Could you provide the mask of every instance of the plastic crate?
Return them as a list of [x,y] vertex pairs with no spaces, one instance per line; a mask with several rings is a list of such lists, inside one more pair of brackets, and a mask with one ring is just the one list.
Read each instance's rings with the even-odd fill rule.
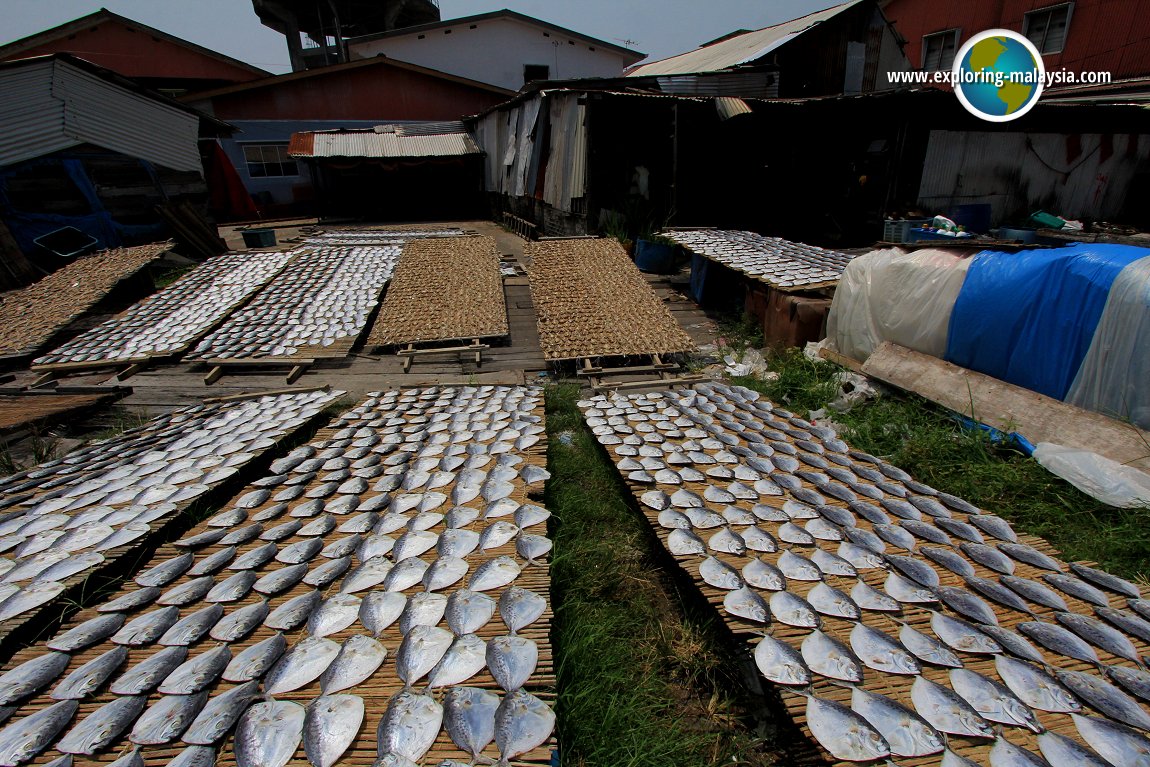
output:
[[882,241],[887,242],[904,243],[914,241],[910,234],[911,229],[920,228],[934,220],[926,217],[926,219],[884,219],[884,226]]

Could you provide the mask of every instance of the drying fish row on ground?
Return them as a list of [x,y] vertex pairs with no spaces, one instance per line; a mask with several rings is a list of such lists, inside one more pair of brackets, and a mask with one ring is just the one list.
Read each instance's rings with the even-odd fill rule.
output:
[[493,239],[488,237],[417,239],[407,245],[368,341],[373,347],[425,342],[502,337],[508,334],[507,314],[498,253]]
[[0,705],[13,707],[0,732],[0,765],[50,761],[68,754],[93,762],[140,759],[147,765],[225,765],[282,767],[289,762],[334,765],[472,763],[500,758],[519,764],[550,764],[554,720],[549,621],[547,510],[531,501],[547,480],[541,390],[522,387],[464,387],[374,394],[279,461],[224,508],[173,544],[162,547],[135,579],[100,605],[77,615],[55,638],[17,654],[0,677]]
[[79,258],[24,289],[0,295],[0,356],[32,354],[49,342],[54,335],[98,303],[118,284],[134,275],[168,251],[169,242],[104,251]]
[[617,241],[605,239],[590,239],[528,243],[525,251],[531,263],[528,273],[537,314],[541,346],[548,361],[610,356],[669,354],[693,350],[696,346],[655,294]]
[[827,249],[745,231],[701,229],[666,230],[663,235],[692,252],[742,273],[751,278],[785,291],[810,289],[836,284],[853,256]]
[[813,425],[741,388],[716,385],[649,395],[598,397],[580,402],[588,424],[627,479],[659,537],[734,632],[754,641],[753,656],[763,676],[778,686],[791,713],[834,759],[845,763],[885,760],[900,764],[1082,767],[1146,765],[1150,759],[1150,677],[1142,667],[1150,646],[1150,604],[1135,585],[1082,563],[1065,564],[1043,541],[1016,534],[1007,522],[956,497],[938,492],[879,459],[851,449],[829,428]]
[[400,257],[402,245],[382,245],[322,247],[301,254],[245,307],[231,316],[223,325],[203,340],[188,358],[193,359],[227,359],[331,355],[344,356],[361,333]]
[[34,361],[34,368],[65,363],[125,362],[180,354],[281,271],[297,254],[290,252],[225,254],[208,260],[170,286],[137,304],[119,316],[98,326]]
[[319,415],[341,393],[317,391],[255,398],[221,404],[195,406],[177,410],[107,441],[94,443],[58,459],[6,477],[0,483],[0,619],[0,635],[6,635],[41,610],[52,606],[69,588],[128,553],[199,498],[237,475],[240,469]]

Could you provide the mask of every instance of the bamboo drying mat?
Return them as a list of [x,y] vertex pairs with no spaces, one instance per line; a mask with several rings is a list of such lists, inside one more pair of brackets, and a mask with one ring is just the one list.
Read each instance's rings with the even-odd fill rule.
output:
[[617,241],[605,238],[526,243],[525,255],[531,265],[528,271],[534,304],[537,310],[540,344],[548,361],[601,357],[664,354],[693,351],[696,346],[648,284]]
[[[401,636],[396,622],[377,638],[388,649],[384,664],[366,681],[341,693],[361,696],[365,704],[365,718],[359,734],[337,764],[343,767],[371,767],[377,758],[376,729],[391,696],[403,689],[396,672],[395,657]],[[539,664],[524,689],[554,707],[555,673],[550,643],[551,605],[549,567],[523,565],[523,571],[512,584],[530,589],[547,599],[549,605],[539,620],[517,633],[538,643]],[[433,765],[446,758],[469,762],[470,756],[456,748],[443,728],[422,763]],[[511,761],[517,767],[543,767],[551,764],[551,752],[556,746],[554,733],[543,745]],[[173,744],[140,748],[147,765],[165,765],[185,747],[178,740]],[[128,729],[113,745],[93,757],[78,758],[85,764],[108,764],[129,750]],[[516,557],[514,539],[500,548],[468,554],[468,578],[483,562],[501,555]],[[116,646],[106,640],[75,654],[61,678],[86,662]],[[104,690],[81,701],[72,725],[117,696]],[[55,684],[21,704],[9,722],[54,703],[47,694]],[[296,690],[275,697],[305,704],[320,694],[318,680]],[[230,644],[234,658],[243,649],[276,633],[262,624],[251,635]],[[527,464],[546,465],[546,439],[542,434],[540,442],[519,453]],[[486,668],[463,684],[504,694]],[[160,648],[156,645],[129,649],[129,659],[113,677],[155,653]],[[236,763],[230,735],[221,741],[216,764],[220,767],[233,767]],[[271,609],[313,588],[301,583],[269,599]],[[508,633],[497,614],[477,633],[485,640]],[[39,645],[19,651],[4,667],[4,671],[34,657],[44,649]],[[183,549],[167,544],[158,550],[145,568],[183,553]],[[340,643],[352,635],[368,633],[358,620],[348,628],[327,637]],[[262,596],[250,591],[242,600],[225,605],[225,616],[257,601]],[[189,659],[220,643],[206,636],[189,647]],[[74,616],[60,632],[100,614],[92,607]],[[310,444],[318,444],[333,437],[340,427],[336,425],[320,430]],[[521,503],[533,503],[520,479],[511,498]],[[290,648],[307,634],[304,626],[284,634]],[[31,763],[44,765],[60,755],[50,746]],[[267,542],[257,539],[237,546],[236,557]],[[197,602],[180,608],[181,619],[209,604]],[[197,551],[197,562],[224,547],[215,544]],[[140,588],[129,581],[105,602]],[[208,688],[213,696],[235,684],[221,681]],[[259,574],[284,566],[274,560],[253,571]],[[290,764],[308,765],[301,745]],[[348,535],[335,530],[322,537],[325,544]],[[185,574],[161,588],[166,591],[190,580]],[[294,535],[277,542],[281,549],[305,537]],[[267,528],[291,519],[287,512],[266,524]],[[189,532],[188,536],[211,529],[205,521]],[[338,594],[339,577],[323,593]],[[481,517],[466,528],[481,531],[484,521]],[[132,611],[129,620],[156,606],[152,605]],[[493,743],[484,753],[494,760],[498,755]],[[148,696],[149,707],[163,696],[154,692]],[[274,504],[270,501],[251,511],[249,517]],[[543,417],[542,396],[533,413]],[[405,591],[409,596],[423,589],[419,584]],[[306,495],[288,504],[290,508],[306,500]],[[449,495],[453,484],[436,490]],[[504,590],[485,592],[494,599]],[[311,488],[319,484],[318,477],[305,486]],[[217,582],[233,572],[225,569]],[[236,497],[257,488],[249,486]],[[362,598],[372,590],[357,592]],[[364,500],[378,494],[364,494]]]
[[[750,655],[764,627],[728,613],[722,606],[727,592],[707,584],[697,572],[702,556],[672,556],[701,594],[715,609],[726,626],[745,644]],[[862,688],[886,696],[914,710],[909,690],[916,676],[888,674],[864,667]],[[1054,624],[1054,610],[1029,602],[1037,618],[1011,610],[983,597],[999,618],[999,626],[1012,630],[1019,623],[1037,619]],[[949,749],[980,764],[988,764],[988,753],[993,741],[947,735]],[[772,685],[780,694],[790,715],[814,743],[806,724],[806,698],[786,686]],[[814,683],[811,690],[817,696],[850,706],[851,689],[812,672]],[[1043,727],[1082,743],[1070,715],[1033,710]],[[774,565],[788,545],[781,542],[777,553],[750,552],[742,557],[708,549],[708,553],[739,570],[755,555]],[[670,494],[681,488],[695,492],[701,497],[708,484],[686,482],[678,486],[645,484],[632,481],[620,472],[635,498],[654,488]],[[929,611],[921,606],[904,604],[898,616],[903,622],[932,637]],[[798,651],[800,643],[811,631],[772,620],[766,629],[773,638],[784,640]],[[900,621],[885,613],[863,610],[860,621],[897,639]],[[856,621],[821,615],[822,631],[850,647],[849,634]],[[994,668],[994,657],[958,653],[966,667],[1002,684]],[[1052,653],[1031,642],[1043,654],[1050,666],[1073,671],[1096,671],[1094,665]],[[1022,727],[1002,727],[1010,741],[1039,755],[1035,734]],[[638,506],[670,555],[668,540],[671,531],[659,525],[657,512],[639,502]],[[1059,553],[1044,539],[1018,533],[1019,541],[1059,560]],[[859,578],[880,591],[889,570],[859,570]],[[942,754],[911,759],[891,758],[895,764],[935,767],[941,764]],[[941,585],[966,588],[960,577],[923,557],[939,573]],[[1014,560],[1015,575],[1035,580],[1048,571]],[[946,687],[948,669],[923,664],[923,676]],[[824,582],[849,594],[855,578],[824,575]],[[1093,615],[1092,605],[1058,591],[1074,612]],[[817,583],[787,579],[787,589],[804,597]],[[1134,665],[1095,646],[1099,658],[1107,665]],[[975,569],[977,576],[996,581],[999,574],[965,557]],[[785,491],[782,497],[761,496],[758,502],[779,509],[790,496]],[[1150,655],[1150,645],[1127,633],[1141,655]],[[756,525],[775,536],[780,523],[757,521]],[[788,549],[807,556],[815,547],[790,545]],[[849,510],[846,503],[828,496],[826,504]],[[870,531],[874,525],[859,516],[856,527]],[[739,499],[733,505],[749,512],[753,502]],[[841,767],[858,763],[828,758],[826,762]],[[941,603],[936,610],[952,616],[963,617]],[[607,445],[608,458],[617,463],[622,457]],[[914,556],[888,543],[888,552]],[[831,553],[838,544],[815,541]],[[965,522],[968,515],[951,510],[954,519]],[[711,511],[722,512],[719,504],[704,502]],[[818,492],[817,487],[802,479],[803,486]],[[714,480],[715,485],[722,486],[731,480]],[[696,531],[705,541],[708,531]],[[668,438],[668,442],[685,440]]]
[[51,340],[54,335],[105,297],[118,283],[131,277],[169,250],[172,243],[166,242],[104,251],[80,258],[24,289],[3,294],[0,298],[0,355],[21,355],[34,353]]
[[[216,333],[235,332],[232,326],[243,326],[253,317],[258,321],[265,303],[278,300],[299,302],[298,298],[279,299],[278,293],[286,289],[294,293],[302,288],[321,287],[317,282],[310,285],[297,283],[299,269],[309,267],[308,261],[327,262],[331,270],[326,276],[328,280],[338,272],[340,265],[337,251],[345,251],[355,245],[313,245],[295,261],[291,270],[283,270],[242,308],[236,311],[210,335],[204,336],[201,344],[186,359],[192,361],[223,365],[238,363],[256,363],[263,361],[270,365],[295,364],[298,360],[341,359],[349,355],[362,334],[372,313],[350,334],[338,337],[330,345],[314,344],[299,344],[291,354],[271,355],[267,351],[259,350],[251,354],[234,355],[226,351],[217,352],[210,346]],[[376,300],[388,281],[384,278],[373,292]],[[383,247],[367,242],[364,247]]]
[[[148,523],[151,528],[146,534],[126,544],[103,551],[104,559],[101,563],[60,581],[66,587],[58,596],[39,606],[0,623],[0,642],[5,641],[21,628],[39,621],[46,615],[59,614],[64,610],[58,605],[61,601],[74,598],[83,601],[83,590],[90,580],[95,583],[100,576],[111,572],[170,538],[172,528],[178,527],[179,520],[191,507],[202,501],[223,486],[230,484],[231,479],[224,479],[194,498],[179,502],[171,512]],[[250,451],[252,456],[244,465],[249,465],[298,433],[325,419],[322,410],[290,431],[276,435],[277,445]],[[208,419],[222,412],[228,407],[226,403],[207,410]],[[118,504],[116,508],[126,508],[131,504]]]
[[413,240],[406,245],[368,341],[371,346],[383,346],[463,339],[499,337],[509,335],[507,312],[500,269],[500,259],[493,239],[489,237],[452,237]]
[[[168,358],[182,354],[226,321],[228,317],[245,305],[292,262],[295,253],[262,252],[258,253],[226,253],[203,262],[195,269],[167,287],[135,304],[106,322],[34,361],[30,368],[34,371],[59,372],[88,368],[115,366]],[[231,296],[211,307],[214,313],[184,337],[176,347],[162,351],[145,351],[130,358],[101,357],[90,360],[91,354],[83,354],[85,359],[70,359],[69,355],[90,335],[105,334],[115,331],[139,313],[147,312],[149,305],[157,303],[164,305],[164,313],[150,315],[150,324],[159,324],[184,307],[184,300],[189,300],[197,293],[212,285],[222,276],[211,276],[220,264],[235,270],[247,259],[273,259],[281,257],[283,262],[270,268],[262,278],[245,284],[242,295]],[[105,341],[105,349],[114,350],[124,343],[125,338],[116,338],[111,346]],[[55,359],[62,354],[65,359]],[[232,276],[223,279],[236,279]]]

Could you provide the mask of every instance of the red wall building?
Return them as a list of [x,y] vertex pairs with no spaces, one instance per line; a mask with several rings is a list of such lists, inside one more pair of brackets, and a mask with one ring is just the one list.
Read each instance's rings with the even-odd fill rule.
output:
[[347,121],[456,120],[507,100],[514,94],[510,91],[383,57],[288,74],[191,95],[185,101],[224,120],[328,120]]
[[269,73],[256,67],[102,9],[92,14],[0,47],[0,62],[56,53],[68,53],[135,80],[145,86],[173,95],[268,77]]
[[948,69],[954,54],[972,36],[987,29],[1004,28],[1020,32],[1031,38],[1043,53],[1046,71],[1109,71],[1114,80],[1150,76],[1150,10],[1144,0],[1080,0],[1060,3],[1047,0],[962,0],[958,2],[928,2],[924,0],[889,0],[882,5],[884,13],[907,42],[905,52],[912,67],[931,70]]

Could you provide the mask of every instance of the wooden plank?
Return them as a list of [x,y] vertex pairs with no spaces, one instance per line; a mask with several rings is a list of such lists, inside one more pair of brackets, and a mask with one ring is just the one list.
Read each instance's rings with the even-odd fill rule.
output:
[[839,353],[824,347],[819,349],[819,356],[822,358],[858,373],[862,373],[862,363]]
[[1061,402],[1043,395],[894,344],[886,342],[879,347],[861,367],[863,373],[884,383],[916,394],[967,417],[1006,432],[1016,431],[1033,443],[1050,442],[1094,452],[1121,463],[1150,471],[1150,433],[1129,424]]

